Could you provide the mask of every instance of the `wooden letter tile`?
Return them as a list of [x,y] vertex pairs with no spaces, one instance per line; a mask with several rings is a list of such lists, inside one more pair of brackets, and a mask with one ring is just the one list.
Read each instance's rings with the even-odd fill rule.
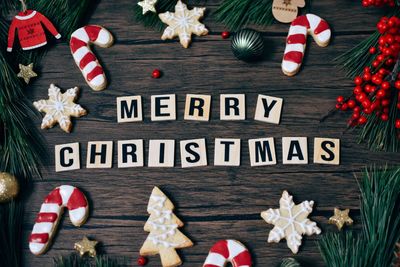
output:
[[314,163],[324,164],[335,165],[339,165],[340,163],[340,139],[320,138],[315,138],[314,141]]
[[186,97],[184,119],[187,120],[208,121],[209,120],[211,103],[211,95],[203,95],[187,94]]
[[308,156],[307,137],[283,137],[282,140],[282,156],[283,164],[308,164]]
[[275,97],[263,95],[259,95],[258,98],[256,108],[255,116],[254,120],[261,121],[274,124],[279,124],[280,122],[282,107],[283,103],[283,99]]
[[251,166],[257,166],[274,165],[277,163],[276,158],[275,147],[274,142],[274,138],[262,138],[258,139],[249,139],[249,144],[250,162]]
[[151,120],[153,121],[157,121],[176,120],[176,97],[173,93],[169,95],[155,95],[151,96]]
[[245,95],[243,94],[221,94],[220,97],[220,120],[245,120],[246,116]]
[[118,141],[118,168],[141,167],[145,166],[144,165],[143,139],[138,139],[134,140],[126,140]]
[[111,168],[112,166],[113,150],[113,142],[111,141],[91,141],[93,142],[88,142],[87,151],[87,155],[86,168]]
[[141,121],[143,120],[142,107],[142,103],[141,96],[127,96],[125,97],[117,97],[117,121],[118,123],[129,122],[134,122]]
[[186,140],[180,141],[180,145],[181,159],[182,168],[196,167],[203,166],[207,166],[207,160],[206,143],[205,139],[194,139],[190,140]]
[[175,157],[175,140],[151,140],[149,141],[149,145],[148,166],[151,167],[174,167]]
[[216,138],[215,141],[214,166],[240,166],[241,148],[241,140],[239,139],[222,139]]
[[57,172],[73,170],[80,169],[80,154],[79,143],[77,142],[78,143],[73,143],[58,145],[55,146],[55,171]]

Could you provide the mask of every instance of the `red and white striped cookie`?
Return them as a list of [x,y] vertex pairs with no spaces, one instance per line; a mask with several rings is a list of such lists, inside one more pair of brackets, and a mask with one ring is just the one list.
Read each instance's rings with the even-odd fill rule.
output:
[[78,188],[68,185],[63,185],[56,188],[47,195],[42,205],[39,213],[35,221],[31,235],[29,237],[29,247],[31,252],[37,256],[46,252],[51,242],[62,214],[65,207],[69,210],[69,216],[73,225],[79,227],[85,223],[89,214],[88,202],[85,196]]
[[331,37],[331,31],[329,26],[327,22],[321,18],[312,14],[308,14],[297,17],[291,24],[286,42],[286,46],[282,63],[282,72],[288,76],[293,76],[299,72],[303,59],[307,40],[307,36],[309,33],[320,47],[324,47],[328,45]]
[[234,240],[221,240],[214,244],[209,253],[203,266],[204,267],[224,267],[227,263],[231,263],[233,267],[252,267],[252,260],[251,255],[247,248],[243,244],[238,241]]
[[77,65],[80,69],[87,83],[93,90],[98,91],[105,89],[107,85],[106,77],[104,71],[97,58],[91,50],[89,45],[93,43],[98,46],[106,48],[111,46],[115,40],[112,35],[106,28],[96,25],[88,25],[78,29],[71,35],[70,44],[71,53]]

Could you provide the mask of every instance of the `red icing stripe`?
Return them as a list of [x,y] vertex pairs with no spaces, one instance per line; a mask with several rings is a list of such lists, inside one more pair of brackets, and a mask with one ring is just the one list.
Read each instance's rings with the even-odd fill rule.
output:
[[36,223],[47,222],[55,222],[57,220],[58,216],[56,213],[51,213],[41,212],[43,213],[39,213],[35,221]]
[[98,66],[96,66],[87,76],[87,80],[90,81],[92,80],[99,75],[103,74],[104,72],[102,67]]
[[252,264],[252,260],[251,255],[247,249],[236,256],[232,261],[232,263],[233,267],[242,266],[251,266]]
[[329,25],[328,24],[325,20],[321,20],[320,22],[314,31],[314,34],[318,34],[328,29],[330,29]]
[[295,34],[288,36],[287,40],[287,44],[305,44],[306,42],[306,36],[303,34]]
[[291,26],[303,26],[308,28],[306,29],[310,28],[309,22],[306,16],[307,15],[305,15],[297,17],[292,23]]
[[229,256],[229,252],[227,242],[227,240],[221,240],[214,244],[214,245],[210,250],[210,252],[221,254],[224,258],[228,258]]
[[87,46],[87,42],[86,44],[85,42],[81,40],[76,38],[77,37],[71,37],[70,44],[70,48],[72,53],[74,53],[80,48],[84,46]]
[[90,26],[85,26],[84,28],[89,37],[89,38],[92,42],[96,40],[98,37],[99,33],[101,29],[101,27],[94,25],[88,25]]
[[59,188],[56,188],[48,194],[44,201],[44,203],[52,203],[60,205],[62,205],[62,200],[61,196],[59,192]]
[[82,207],[87,207],[87,201],[84,195],[79,189],[75,188],[69,199],[68,204],[67,202],[67,207],[69,210],[73,210]]
[[291,52],[287,52],[284,56],[284,60],[293,62],[299,64],[301,64],[303,58],[303,54],[302,52],[294,51],[289,51]]
[[95,56],[92,52],[89,52],[80,60],[79,65],[80,69],[82,69],[88,64],[93,61],[96,61],[96,57]]
[[36,234],[31,234],[29,237],[29,242],[34,243],[40,243],[44,244],[48,242],[49,238],[49,234],[47,233],[34,233]]

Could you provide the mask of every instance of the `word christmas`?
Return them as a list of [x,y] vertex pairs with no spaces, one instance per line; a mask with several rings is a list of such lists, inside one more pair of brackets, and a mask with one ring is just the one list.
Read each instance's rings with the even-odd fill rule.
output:
[[[206,139],[198,139],[184,140],[180,141],[180,150],[181,164],[182,168],[208,166],[206,143]],[[140,167],[144,167],[144,143],[142,139],[117,141],[118,168]],[[148,159],[147,163],[148,167],[175,167],[175,140],[149,140],[148,155]],[[214,166],[240,166],[241,150],[241,139],[232,139],[216,138],[214,144]],[[250,162],[250,166],[260,166],[273,165],[277,164],[275,145],[274,138],[262,138],[258,139],[248,139]],[[308,164],[308,150],[307,137],[282,137],[282,164]],[[111,168],[113,160],[113,141],[100,141],[98,142],[88,142],[87,149],[86,168]],[[340,139],[314,138],[314,163],[325,164],[338,165],[340,161]],[[55,146],[55,158],[56,172],[71,170],[80,169],[80,152],[79,143],[70,143]]]

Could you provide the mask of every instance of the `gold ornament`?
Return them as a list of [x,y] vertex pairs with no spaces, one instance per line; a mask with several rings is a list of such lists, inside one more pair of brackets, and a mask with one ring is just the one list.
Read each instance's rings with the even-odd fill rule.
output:
[[33,63],[30,64],[26,66],[21,64],[19,64],[19,67],[20,71],[17,75],[17,77],[22,78],[23,78],[26,84],[29,84],[31,78],[36,77],[37,77],[37,75],[33,70]]
[[343,210],[343,211],[337,208],[334,208],[334,216],[330,217],[328,223],[331,224],[335,224],[339,230],[340,231],[345,224],[347,225],[351,225],[353,224],[353,220],[349,217],[349,211],[351,210],[347,209]]
[[0,173],[0,203],[4,203],[9,201],[16,197],[19,191],[19,185],[17,179],[12,175],[8,173],[4,172]]
[[95,247],[98,243],[97,241],[93,241],[89,240],[85,235],[82,240],[74,244],[74,249],[78,251],[81,257],[86,254],[91,257],[95,257],[96,255],[96,251]]

